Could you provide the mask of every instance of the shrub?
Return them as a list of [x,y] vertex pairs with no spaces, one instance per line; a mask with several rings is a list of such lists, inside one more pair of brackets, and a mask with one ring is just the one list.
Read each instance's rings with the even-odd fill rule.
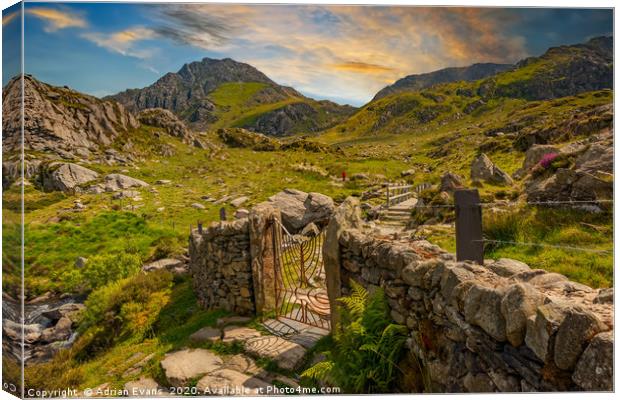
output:
[[97,255],[90,258],[81,272],[82,277],[89,288],[92,289],[104,286],[109,283],[136,274],[141,268],[142,264],[140,255],[122,252],[120,253],[112,253]]
[[159,316],[160,310],[169,302],[172,284],[172,273],[162,270],[146,274],[142,273],[109,284],[93,291],[88,297],[85,303],[86,309],[82,314],[77,328],[86,344],[83,346],[82,357],[89,357],[119,341],[130,339],[141,340],[152,332],[152,327]]
[[390,392],[397,377],[398,369],[397,365],[400,360],[407,333],[405,326],[392,323],[383,290],[379,288],[370,296],[365,289],[355,282],[351,281],[352,292],[350,296],[339,299],[342,304],[341,311],[341,323],[335,328],[333,350],[324,353],[328,360],[316,364],[303,372],[302,376],[317,380],[326,381],[341,388],[346,393],[381,393]]
[[179,255],[183,253],[185,249],[177,237],[163,237],[154,242],[155,248],[151,256],[151,260],[156,260],[164,258],[167,258]]

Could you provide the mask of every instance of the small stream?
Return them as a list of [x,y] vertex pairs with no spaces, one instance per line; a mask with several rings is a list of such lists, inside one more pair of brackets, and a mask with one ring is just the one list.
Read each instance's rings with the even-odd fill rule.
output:
[[[25,363],[37,362],[45,361],[52,357],[57,350],[71,346],[77,335],[76,331],[72,333],[68,340],[49,343],[43,343],[37,340],[29,341],[29,333],[39,331],[54,326],[54,321],[46,317],[44,314],[65,304],[80,302],[74,298],[68,297],[61,299],[55,299],[34,303],[26,303],[24,306],[24,325],[25,339],[23,345],[23,353]],[[19,302],[5,297],[2,300],[2,307],[3,329],[2,342],[3,350],[9,353],[17,360],[21,359],[22,347],[22,343],[18,336],[6,334],[8,329],[12,329],[20,334],[21,329],[20,322],[21,306]]]

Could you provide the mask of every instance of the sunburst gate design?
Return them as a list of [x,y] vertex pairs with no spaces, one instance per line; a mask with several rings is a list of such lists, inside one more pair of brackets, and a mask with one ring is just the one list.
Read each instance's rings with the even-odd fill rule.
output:
[[275,245],[276,307],[276,315],[279,320],[294,320],[308,325],[330,330],[330,307],[326,287],[322,249],[325,238],[325,229],[315,236],[291,235],[278,220],[273,224]]

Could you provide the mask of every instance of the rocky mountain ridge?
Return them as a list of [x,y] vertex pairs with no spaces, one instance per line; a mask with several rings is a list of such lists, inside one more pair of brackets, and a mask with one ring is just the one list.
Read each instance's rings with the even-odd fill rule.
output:
[[[298,133],[316,132],[333,125],[348,116],[354,109],[349,106],[341,106],[331,102],[317,101],[307,98],[292,88],[279,85],[251,65],[235,61],[229,58],[220,60],[205,58],[199,61],[186,64],[176,73],[168,73],[150,86],[140,89],[130,89],[106,98],[115,100],[123,104],[130,110],[136,112],[149,108],[163,108],[171,111],[196,129],[218,128],[231,123],[236,126],[275,136],[282,136]],[[222,89],[221,98],[217,96],[218,89]]]
[[485,78],[510,69],[514,68],[514,64],[479,63],[464,67],[452,67],[426,73],[409,75],[382,89],[375,95],[372,101],[374,101],[392,94],[408,91],[415,91],[427,88],[436,84],[460,81],[473,81]]

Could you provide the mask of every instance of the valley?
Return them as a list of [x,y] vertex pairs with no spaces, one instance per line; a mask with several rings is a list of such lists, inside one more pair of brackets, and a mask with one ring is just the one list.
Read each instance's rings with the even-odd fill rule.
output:
[[[380,91],[371,102],[359,108],[308,98],[292,88],[279,85],[252,66],[227,59],[206,59],[185,65],[176,73],[168,73],[146,88],[129,90],[100,99],[65,87],[54,87],[27,75],[24,79],[26,112],[23,180],[20,169],[19,98],[20,80],[12,80],[3,92],[3,292],[6,300],[19,299],[21,282],[19,256],[21,201],[23,195],[25,301],[34,304],[68,298],[85,305],[84,315],[68,323],[78,335],[69,347],[52,340],[41,341],[42,361],[27,364],[26,375],[32,387],[120,387],[145,374],[162,385],[167,379],[159,363],[169,352],[189,346],[191,334],[230,313],[199,308],[187,270],[189,229],[220,221],[223,213],[229,221],[244,219],[252,207],[289,188],[331,197],[338,206],[350,195],[360,199],[367,222],[381,226],[382,185],[389,181],[425,186],[397,237],[425,239],[449,252],[455,252],[453,192],[457,187],[477,187],[484,207],[484,237],[499,243],[485,245],[485,259],[518,259],[533,268],[566,275],[570,280],[599,289],[613,287],[613,61],[611,36],[580,44],[555,48],[511,66],[499,64],[418,77],[409,76]],[[297,369],[285,372],[261,358],[256,361],[275,380],[297,379],[316,353],[330,347],[329,337],[319,342]],[[244,352],[239,347],[215,343],[195,346],[212,350],[226,359]],[[164,258],[178,261],[179,271],[138,272]],[[116,313],[113,320],[123,324],[135,317],[141,324],[117,326],[100,319],[103,312]],[[258,318],[247,322],[248,327],[262,330]],[[4,371],[17,373],[5,357]],[[517,243],[541,243],[552,247],[523,246]],[[135,308],[121,308],[124,301],[135,304]]]

